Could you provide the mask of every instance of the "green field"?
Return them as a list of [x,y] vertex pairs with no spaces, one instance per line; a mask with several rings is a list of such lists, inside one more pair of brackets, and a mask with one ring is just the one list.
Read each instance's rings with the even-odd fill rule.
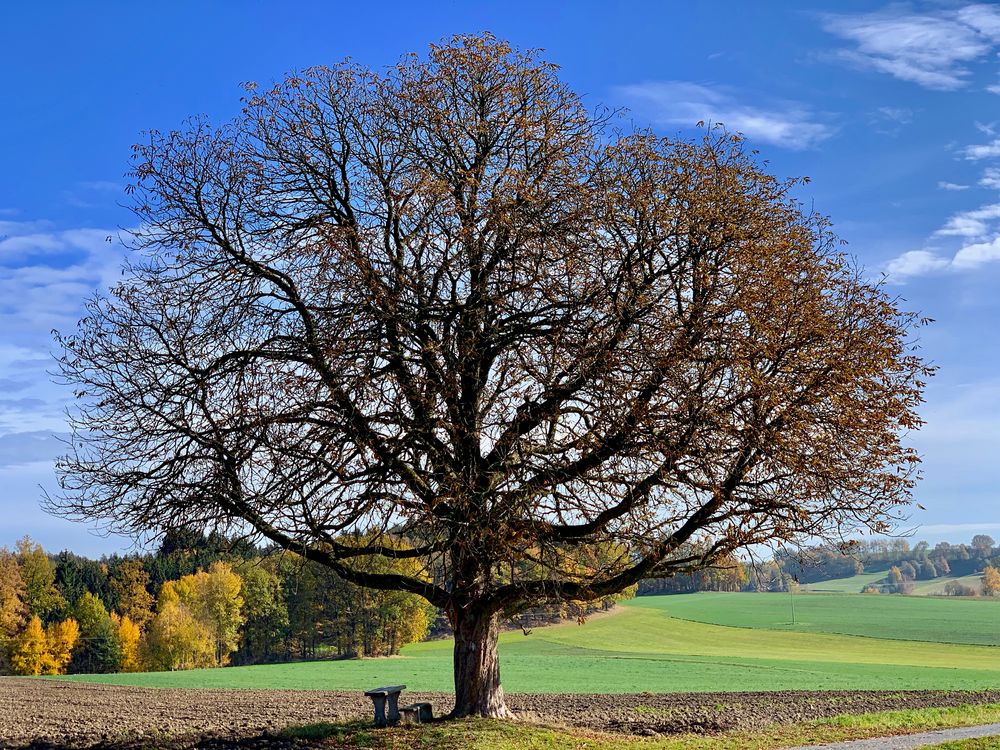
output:
[[[1000,603],[857,595],[798,595],[794,602],[804,621],[792,628],[788,621],[788,595],[748,594],[697,594],[682,596],[642,597],[625,605],[615,614],[595,618],[583,625],[567,624],[537,629],[529,636],[510,631],[501,637],[501,664],[504,686],[510,692],[593,692],[597,693],[819,689],[993,689],[1000,680],[1000,648],[977,644],[1000,643]],[[385,683],[406,683],[412,691],[451,691],[451,641],[414,643],[396,658],[313,662],[166,673],[72,676],[63,679],[157,687],[206,687],[312,689],[362,689]],[[864,637],[835,634],[836,629],[852,629]],[[881,633],[893,639],[870,637]]]
[[829,592],[858,594],[868,584],[883,581],[887,574],[886,570],[876,572],[862,573],[854,576],[811,583],[802,585],[801,590],[805,592]]
[[635,605],[655,609],[673,617],[718,625],[795,631],[805,633],[831,633],[883,639],[994,646],[1000,645],[1000,601],[985,599],[911,597],[887,595],[811,594],[763,593],[757,594],[702,593],[669,597],[643,597],[636,600]]
[[[802,585],[801,592],[826,593],[860,593],[865,586],[872,583],[884,582],[888,571],[881,571],[862,573],[854,576],[811,583]],[[943,576],[932,580],[920,581],[913,581],[911,594],[920,596],[931,595],[943,595],[945,587],[950,581],[956,581],[979,591],[982,576],[981,572],[964,576]]]
[[982,576],[981,572],[969,575],[957,577],[941,577],[936,579],[925,581],[913,581],[913,587],[912,594],[917,595],[943,595],[945,587],[949,581],[954,581],[973,588],[978,593],[981,586]]

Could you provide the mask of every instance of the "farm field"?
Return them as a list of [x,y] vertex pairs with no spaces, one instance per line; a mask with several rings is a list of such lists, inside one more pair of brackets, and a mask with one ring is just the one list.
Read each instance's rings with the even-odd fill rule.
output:
[[[1000,646],[1000,601],[983,599],[912,597],[889,595],[813,594],[762,593],[750,594],[712,592],[668,597],[642,597],[635,600],[634,606],[655,609],[676,618],[717,625],[794,631],[800,633],[826,633],[862,636],[870,638]],[[792,607],[796,618],[792,624]]]
[[[884,580],[888,571],[879,571],[863,573],[854,576],[811,583],[801,585],[802,592],[823,593],[848,593],[855,594],[860,593],[866,585]],[[943,576],[932,580],[922,581],[913,581],[911,595],[919,596],[936,595],[942,595],[947,584],[952,581],[971,587],[978,591],[980,586],[982,574],[976,573],[964,576]]]
[[[787,618],[788,595],[745,594],[643,597],[625,604],[614,614],[594,618],[584,625],[568,624],[536,629],[529,637],[512,631],[501,635],[501,665],[505,689],[512,693],[598,693],[775,691],[784,690],[969,690],[995,688],[1000,662],[1000,604],[984,601],[962,601],[863,595],[797,595],[795,603],[802,620],[793,629]],[[59,679],[148,687],[358,690],[385,683],[405,683],[415,691],[446,692],[452,689],[451,640],[408,645],[399,658],[313,662],[177,672],[71,676]],[[837,628],[857,631],[851,635],[837,634]]]
[[954,581],[973,588],[978,592],[981,586],[982,574],[977,573],[971,575],[956,577],[943,577],[927,581],[914,581],[912,595],[940,595],[944,594],[944,589],[949,581]]
[[826,592],[858,594],[866,585],[883,580],[886,576],[886,571],[877,571],[864,573],[849,577],[804,584],[801,587],[802,592]]
[[[371,704],[359,691],[191,690],[151,689],[0,677],[0,747],[21,749],[166,750],[236,750],[243,747],[276,750],[334,749],[413,750],[432,748],[460,750],[774,750],[808,743],[890,735],[932,728],[981,725],[1000,721],[1000,690],[966,693],[932,692],[788,692],[765,695],[733,693],[599,695],[509,695],[509,705],[524,721],[467,720],[372,731]],[[406,691],[405,699],[431,702],[437,715],[446,714],[453,704],[452,694]]]

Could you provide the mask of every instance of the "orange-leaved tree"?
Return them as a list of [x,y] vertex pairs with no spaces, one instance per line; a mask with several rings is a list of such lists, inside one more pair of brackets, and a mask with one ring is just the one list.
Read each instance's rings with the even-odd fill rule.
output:
[[[611,127],[611,114],[592,114],[540,56],[486,36],[456,36],[381,73],[348,62],[291,76],[266,91],[250,85],[242,115],[220,128],[198,117],[176,132],[153,132],[134,151],[135,254],[111,294],[93,299],[76,333],[60,336],[62,373],[80,397],[71,448],[60,464],[63,491],[51,501],[56,511],[137,534],[192,525],[253,534],[324,565],[356,585],[419,594],[446,613],[454,630],[455,715],[507,716],[496,647],[501,617],[541,605],[601,599],[645,579],[699,568],[754,544],[832,537],[860,527],[884,532],[909,500],[918,458],[900,437],[921,425],[917,412],[927,368],[912,347],[918,323],[844,254],[824,218],[803,210],[792,194],[800,183],[771,176],[739,137],[714,128],[694,143]],[[420,574],[356,564],[373,556],[419,561]]]
[[984,570],[981,580],[981,587],[983,595],[992,597],[996,596],[1000,596],[1000,571],[993,566],[987,565]]

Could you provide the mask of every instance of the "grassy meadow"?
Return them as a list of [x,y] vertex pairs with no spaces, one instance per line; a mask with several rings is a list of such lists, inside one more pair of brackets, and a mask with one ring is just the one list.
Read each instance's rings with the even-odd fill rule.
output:
[[868,638],[995,646],[1000,645],[1000,604],[999,600],[888,595],[814,594],[763,593],[752,594],[707,592],[673,597],[639,597],[633,605],[654,609],[672,617],[699,622],[735,627],[862,636]]
[[[365,746],[374,750],[424,750],[431,747],[443,750],[776,750],[789,747],[881,737],[1000,722],[1000,705],[977,705],[939,709],[933,708],[844,715],[806,722],[778,725],[747,731],[732,731],[719,734],[683,734],[653,739],[538,726],[526,723],[474,719],[412,727],[386,729],[373,732],[367,722],[348,724],[318,724],[285,730],[285,737],[329,740],[327,747],[351,749]],[[1000,747],[1000,738],[987,738],[932,746],[936,750],[996,750]]]
[[[642,597],[621,606],[616,613],[595,617],[583,625],[565,624],[536,629],[528,637],[518,631],[503,633],[500,646],[503,683],[508,692],[543,693],[557,692],[602,693],[710,691],[968,689],[996,688],[1000,663],[1000,602],[869,595],[803,594],[795,595],[796,625],[791,625],[789,594],[694,594],[675,596]],[[450,691],[452,687],[451,640],[410,644],[399,658],[312,662],[176,672],[70,676],[59,679],[156,687],[186,687],[360,690],[384,683],[405,683],[413,691]]]
[[[866,585],[884,582],[888,571],[879,571],[862,573],[854,576],[805,584],[801,588],[803,593],[860,593]],[[976,573],[964,576],[943,576],[930,580],[922,580],[912,581],[910,595],[920,596],[943,595],[947,584],[953,581],[971,587],[978,592],[980,588],[982,573]]]

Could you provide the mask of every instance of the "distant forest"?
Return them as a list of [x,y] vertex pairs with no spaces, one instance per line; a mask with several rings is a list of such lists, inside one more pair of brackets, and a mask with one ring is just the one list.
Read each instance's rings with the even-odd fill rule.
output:
[[1000,596],[1000,549],[992,537],[981,533],[973,537],[970,544],[939,543],[933,547],[922,541],[912,546],[905,539],[861,541],[853,541],[840,547],[827,546],[779,550],[771,560],[753,566],[736,559],[722,560],[718,566],[686,575],[642,581],[637,594],[690,593],[700,591],[787,591],[803,584],[812,584],[869,573],[885,572],[885,576],[857,589],[863,593],[911,593],[915,581],[925,581],[943,577],[956,578],[979,574],[982,578],[976,586],[950,579],[941,590],[944,595],[961,596]]
[[[259,549],[251,544],[201,532],[168,532],[155,552],[93,560],[65,551],[53,556],[26,537],[11,551],[0,547],[0,672],[26,675],[171,670],[322,658],[394,655],[407,643],[450,633],[446,618],[418,595],[378,591],[349,584],[326,568],[291,553]],[[522,627],[564,617],[579,618],[635,594],[635,586],[623,594],[595,602],[530,612],[514,624]],[[420,562],[410,558],[395,560],[396,572],[419,574]]]

